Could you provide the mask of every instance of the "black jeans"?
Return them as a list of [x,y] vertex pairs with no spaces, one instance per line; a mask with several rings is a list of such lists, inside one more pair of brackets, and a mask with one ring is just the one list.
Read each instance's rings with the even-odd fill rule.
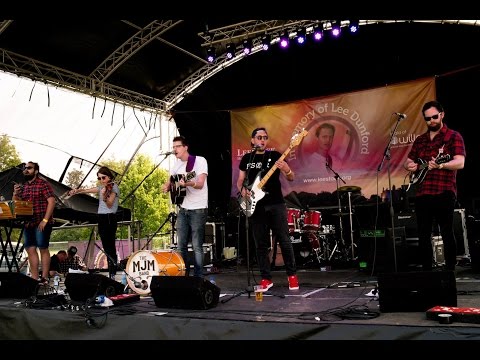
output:
[[439,225],[444,247],[445,265],[446,270],[455,270],[456,260],[456,252],[457,250],[455,237],[453,229],[453,221],[456,198],[454,193],[450,192],[445,192],[438,195],[428,195],[420,196],[415,199],[415,206],[417,221],[420,254],[422,263],[422,267],[424,271],[432,270],[433,259],[432,238],[432,229],[435,221]]
[[107,257],[109,274],[111,275],[115,275],[117,270],[117,256],[115,242],[116,238],[117,224],[117,218],[115,213],[111,213],[107,214],[98,214],[98,230],[101,240],[104,251]]
[[257,260],[262,279],[272,279],[269,252],[272,245],[270,238],[270,229],[272,230],[272,234],[279,243],[282,253],[287,275],[290,276],[296,274],[296,267],[294,253],[289,234],[287,219],[287,209],[285,203],[263,206],[258,204],[254,213],[249,219],[249,222],[255,243],[257,255]]

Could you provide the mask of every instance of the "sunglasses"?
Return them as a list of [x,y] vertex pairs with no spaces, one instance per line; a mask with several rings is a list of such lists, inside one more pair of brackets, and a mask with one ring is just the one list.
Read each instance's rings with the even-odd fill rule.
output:
[[34,168],[33,166],[26,166],[22,169],[25,170],[30,170]]
[[268,136],[263,136],[260,135],[255,137],[257,140],[263,140],[261,139],[265,140],[268,140]]
[[436,120],[438,119],[440,114],[442,114],[440,113],[442,112],[438,113],[432,116],[424,116],[424,120],[426,121],[430,121],[432,119]]
[[108,177],[106,176],[100,176],[102,177],[97,177],[97,180],[101,181],[99,180],[104,180]]

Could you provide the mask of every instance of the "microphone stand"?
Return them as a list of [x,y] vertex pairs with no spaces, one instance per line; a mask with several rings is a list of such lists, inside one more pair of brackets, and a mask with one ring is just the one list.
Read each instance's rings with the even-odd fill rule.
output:
[[380,172],[384,162],[386,158],[387,160],[388,187],[390,197],[389,195],[390,211],[391,222],[392,232],[391,230],[392,238],[393,252],[394,268],[394,272],[397,272],[396,248],[395,233],[394,219],[393,198],[391,180],[390,162],[391,158],[390,149],[393,137],[395,133],[401,119],[404,118],[402,114],[398,114],[394,113],[399,116],[398,117],[397,121],[394,128],[391,132],[389,140],[387,145],[384,151],[384,156],[383,154],[382,160],[378,167],[377,172]]
[[[243,294],[247,293],[249,299],[252,292],[254,292],[250,277],[250,262],[249,239],[249,222],[248,215],[251,209],[251,201],[247,196],[244,200],[246,204],[244,214],[245,212],[245,238],[246,244],[247,278],[247,287],[243,290],[237,293],[226,299],[221,300],[221,303],[225,303]],[[249,190],[248,185],[248,176],[251,169],[252,168],[248,168],[246,172],[245,178],[242,185],[238,199],[240,202],[242,198],[241,194],[243,189]],[[249,164],[253,159],[257,149],[257,147],[254,147],[251,152]],[[240,217],[242,212],[240,206]]]
[[[345,185],[346,183],[342,177],[326,162],[326,167],[332,171],[336,180],[337,197],[338,201],[338,214],[339,218],[340,238],[342,246],[343,248],[345,243],[344,241],[343,234],[342,208],[341,205],[341,201],[339,193],[339,180],[341,180]],[[330,255],[329,260],[330,260],[337,247],[337,243]]]

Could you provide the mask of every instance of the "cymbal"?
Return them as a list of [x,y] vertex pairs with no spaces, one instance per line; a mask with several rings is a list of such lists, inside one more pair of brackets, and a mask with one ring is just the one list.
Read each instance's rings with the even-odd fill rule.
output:
[[332,216],[346,216],[350,214],[348,213],[336,213],[332,214]]
[[356,186],[343,186],[338,188],[338,191],[343,192],[353,192],[360,191],[361,189],[360,187]]

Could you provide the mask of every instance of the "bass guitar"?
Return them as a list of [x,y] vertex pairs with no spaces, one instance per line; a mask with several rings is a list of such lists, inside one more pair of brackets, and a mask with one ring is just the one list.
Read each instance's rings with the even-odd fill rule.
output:
[[183,203],[184,198],[186,195],[186,187],[179,184],[182,179],[185,183],[190,180],[196,176],[195,170],[189,173],[183,174],[170,175],[170,195],[172,204],[179,205]]
[[[428,168],[428,162],[424,161],[424,160],[419,158],[416,162],[418,164],[418,168],[416,172],[411,172],[410,175],[410,181],[406,190],[407,191],[409,190],[412,185],[419,184],[423,181],[429,169]],[[436,157],[435,161],[438,165],[439,164],[445,163],[451,160],[451,156],[448,154],[440,154]]]
[[[256,205],[265,195],[263,188],[271,176],[278,167],[274,164],[272,167],[262,179],[260,180],[261,172],[258,173],[252,185],[247,187],[251,193],[251,197],[241,197],[240,202],[240,209],[244,212],[248,218],[255,212]],[[296,134],[292,136],[289,147],[285,151],[277,161],[282,161],[294,147],[299,145],[304,137],[307,135],[308,131],[304,129],[301,133]]]

